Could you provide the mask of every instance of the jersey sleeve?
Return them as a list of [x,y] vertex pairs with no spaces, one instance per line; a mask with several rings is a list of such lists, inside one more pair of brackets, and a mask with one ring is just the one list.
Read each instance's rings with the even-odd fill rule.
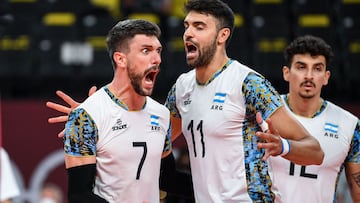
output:
[[261,76],[253,72],[250,72],[244,81],[242,89],[245,97],[245,103],[247,108],[254,112],[252,113],[261,112],[264,119],[266,119],[281,106],[283,105],[280,94],[278,93],[268,80]]
[[360,163],[360,127],[360,121],[359,119],[355,128],[353,137],[351,143],[348,155],[346,158],[345,162],[356,163]]
[[95,123],[88,113],[84,109],[80,108],[74,110],[69,114],[69,118],[67,122],[65,127],[64,146],[64,150],[66,154],[74,156],[96,156],[96,143],[98,139],[98,131]]
[[168,93],[167,97],[164,105],[169,109],[171,117],[181,118],[181,117],[176,106],[176,84],[174,84]]

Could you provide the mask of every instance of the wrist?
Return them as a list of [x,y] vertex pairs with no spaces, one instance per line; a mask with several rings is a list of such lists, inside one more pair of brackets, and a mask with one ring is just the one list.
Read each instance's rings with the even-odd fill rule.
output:
[[290,141],[289,143],[288,139],[285,139],[281,137],[280,138],[282,145],[282,149],[279,155],[282,156],[286,156],[290,151]]

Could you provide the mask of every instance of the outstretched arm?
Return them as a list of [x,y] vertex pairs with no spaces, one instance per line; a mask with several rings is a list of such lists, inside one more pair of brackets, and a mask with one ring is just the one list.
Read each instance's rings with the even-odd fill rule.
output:
[[[284,107],[280,107],[266,121],[269,125],[269,131],[265,133],[266,132],[257,132],[257,135],[265,141],[264,143],[259,143],[258,146],[260,148],[265,148],[266,150],[265,159],[271,155],[273,156],[280,155],[296,164],[303,165],[309,165],[314,164],[318,165],[322,163],[324,157],[324,153],[320,146],[319,142],[312,136],[309,133],[294,117],[290,115]],[[288,153],[283,153],[285,149]]]

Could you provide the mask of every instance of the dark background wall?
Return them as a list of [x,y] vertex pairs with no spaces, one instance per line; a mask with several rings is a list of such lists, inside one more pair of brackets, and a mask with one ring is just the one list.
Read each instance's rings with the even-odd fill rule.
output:
[[[154,94],[155,98],[163,99],[178,75],[188,70],[184,58],[184,49],[182,41],[183,26],[182,21],[183,17],[182,6],[185,0],[75,0],[0,0],[0,92],[3,99],[46,98],[53,97],[55,89],[61,89],[75,96],[82,96],[91,85],[101,86],[109,82],[112,77],[112,68],[106,52],[105,37],[109,29],[119,20],[127,18],[141,18],[150,20],[159,24],[163,31],[162,42],[164,48],[163,55],[162,70],[158,78],[156,90]],[[335,60],[329,65],[332,75],[330,83],[324,91],[324,96],[334,101],[345,102],[360,102],[360,67],[360,32],[359,1],[339,0],[319,0],[315,1],[305,0],[223,0],[233,8],[235,15],[235,29],[228,51],[229,56],[253,68],[266,76],[282,94],[287,91],[286,85],[283,81],[281,69],[284,64],[282,52],[286,45],[298,35],[311,34],[324,38],[333,48],[335,55]]]

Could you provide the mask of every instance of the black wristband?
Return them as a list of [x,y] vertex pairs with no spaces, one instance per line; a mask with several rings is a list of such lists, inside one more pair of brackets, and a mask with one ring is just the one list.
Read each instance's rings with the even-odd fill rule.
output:
[[107,203],[107,201],[99,196],[93,193],[93,189],[95,181],[96,169],[96,164],[87,164],[89,165],[85,165],[74,167],[72,167],[67,169],[68,179],[68,197],[69,203]]

